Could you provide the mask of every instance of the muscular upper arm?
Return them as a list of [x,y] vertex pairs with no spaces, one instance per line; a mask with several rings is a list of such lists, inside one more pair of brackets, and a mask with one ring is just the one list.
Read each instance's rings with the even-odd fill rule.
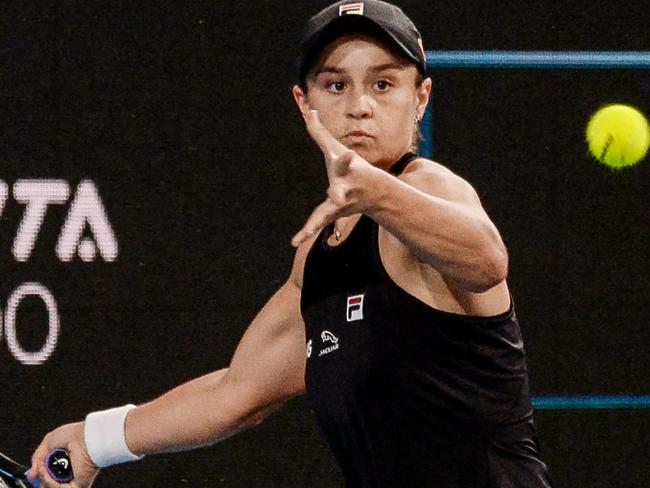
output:
[[304,379],[306,358],[305,347],[305,329],[300,309],[300,301],[304,261],[312,240],[308,240],[297,250],[291,275],[256,316],[239,343],[225,378],[229,388],[234,389],[238,398],[249,406],[250,410],[262,412],[268,409],[274,409],[290,398],[303,393],[305,389]]
[[[381,236],[385,254],[395,257],[396,269],[410,276],[414,273],[424,281],[427,291],[433,288],[435,292],[447,288],[457,295],[468,294],[472,296],[490,290],[495,286],[501,284],[498,291],[507,289],[503,277],[507,269],[507,251],[497,229],[486,213],[474,188],[467,182],[443,166],[424,159],[418,159],[410,164],[399,177],[402,182],[433,198],[431,201],[434,207],[441,210],[439,214],[432,212],[433,217],[426,221],[425,229],[431,233],[431,239],[421,239],[419,244],[434,242],[436,246],[424,249],[408,247],[408,243],[386,230]],[[441,279],[445,281],[445,287],[437,286]],[[438,255],[434,253],[439,249],[444,250]],[[508,296],[505,292],[499,295]]]
[[[441,165],[425,159],[419,159],[408,165],[407,170],[398,176],[400,180],[422,192],[442,200],[448,208],[453,208],[457,218],[461,218],[466,222],[474,222],[474,225],[480,226],[497,241],[502,243],[498,230],[485,211],[475,190],[469,183],[448,169]],[[505,246],[501,249],[505,254]]]
[[430,195],[438,197],[462,207],[467,211],[480,213],[487,218],[484,211],[479,198],[475,190],[468,182],[457,175],[450,170],[441,165],[428,160],[419,159],[409,165],[406,171],[399,176],[399,179],[419,190]]

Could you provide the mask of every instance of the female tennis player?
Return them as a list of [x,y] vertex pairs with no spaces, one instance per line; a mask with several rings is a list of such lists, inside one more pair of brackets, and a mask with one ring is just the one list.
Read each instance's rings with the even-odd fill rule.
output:
[[76,477],[70,487],[90,487],[101,467],[139,459],[143,456],[208,446],[258,423],[292,397],[307,392],[323,432],[341,468],[348,487],[509,487],[534,488],[550,486],[545,465],[539,458],[520,331],[506,282],[508,262],[505,246],[471,186],[442,165],[416,156],[417,129],[430,95],[432,81],[425,77],[424,53],[418,30],[398,7],[376,0],[337,2],[310,19],[299,59],[299,81],[292,91],[310,135],[322,150],[329,182],[326,200],[316,208],[292,241],[297,248],[291,275],[254,319],[237,348],[229,367],[186,383],[148,403],[90,413],[83,422],[65,425],[47,434],[33,456],[31,476],[41,478],[45,487],[59,487],[44,470],[44,457],[54,448],[68,448]]

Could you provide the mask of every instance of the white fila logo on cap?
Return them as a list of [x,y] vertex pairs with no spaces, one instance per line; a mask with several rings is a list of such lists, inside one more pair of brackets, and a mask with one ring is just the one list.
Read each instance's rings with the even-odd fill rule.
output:
[[357,321],[363,319],[363,310],[364,294],[359,295],[349,296],[347,299],[347,310],[346,314],[347,322]]
[[363,1],[358,3],[354,3],[342,5],[339,8],[339,16],[348,15],[363,15],[364,11],[364,5]]

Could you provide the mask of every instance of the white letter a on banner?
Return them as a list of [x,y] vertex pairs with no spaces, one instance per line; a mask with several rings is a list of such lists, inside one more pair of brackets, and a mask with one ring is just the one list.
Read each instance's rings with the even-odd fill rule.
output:
[[[90,180],[82,180],[78,186],[68,214],[56,246],[56,253],[61,261],[68,262],[74,258],[75,251],[85,261],[94,261],[97,247],[104,261],[113,262],[118,256],[118,245],[112,228],[108,220],[107,215],[94,183]],[[81,239],[81,237],[87,223],[94,239],[89,238]]]

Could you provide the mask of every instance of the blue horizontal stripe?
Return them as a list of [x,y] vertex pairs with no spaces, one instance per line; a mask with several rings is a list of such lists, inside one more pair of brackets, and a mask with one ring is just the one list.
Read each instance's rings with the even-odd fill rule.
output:
[[623,409],[650,408],[650,395],[633,396],[631,395],[588,395],[584,396],[537,396],[533,397],[533,404],[534,408],[542,410],[565,409]]
[[428,68],[435,68],[560,68],[631,68],[650,69],[650,51],[536,51],[428,51],[426,55]]

